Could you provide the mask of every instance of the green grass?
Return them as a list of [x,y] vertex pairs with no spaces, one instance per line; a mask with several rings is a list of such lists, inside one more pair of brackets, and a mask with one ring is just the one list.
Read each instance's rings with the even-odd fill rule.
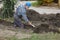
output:
[[60,40],[60,34],[55,33],[57,34],[52,33],[49,33],[45,34],[35,34],[30,38],[25,38],[20,40]]
[[4,39],[9,40],[20,40],[14,36],[12,37],[7,37]]
[[37,2],[36,0],[36,2],[32,2],[32,6],[33,6],[37,7],[42,5],[43,2],[41,1]]
[[4,38],[7,40],[60,40],[60,34],[56,33],[57,34],[51,33],[45,33],[43,34],[31,34],[33,35],[29,38],[27,38],[19,39],[14,36],[9,38]]

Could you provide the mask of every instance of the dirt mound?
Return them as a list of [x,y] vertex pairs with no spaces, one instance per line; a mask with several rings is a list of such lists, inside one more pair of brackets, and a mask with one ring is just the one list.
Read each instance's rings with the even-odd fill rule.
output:
[[33,10],[29,10],[28,12],[27,10],[27,15],[29,20],[34,21],[40,21],[40,14],[37,12]]
[[30,21],[37,21],[46,22],[51,25],[60,27],[60,13],[54,14],[40,14],[37,12],[33,10],[30,10],[27,12],[28,18]]
[[46,32],[44,33],[51,32],[56,33],[60,33],[60,30],[56,27],[51,27],[50,25],[46,24],[42,24],[38,26],[34,29],[34,33],[42,33]]
[[35,33],[44,32],[42,31],[47,32],[51,32],[51,31],[55,33],[56,32],[60,33],[59,29],[57,28],[60,28],[60,13],[52,14],[40,14],[37,12],[33,10],[29,10],[27,13],[28,17],[29,20],[36,24],[37,24],[37,23],[32,21],[38,21],[38,23],[40,25],[36,26],[36,28],[34,30]]

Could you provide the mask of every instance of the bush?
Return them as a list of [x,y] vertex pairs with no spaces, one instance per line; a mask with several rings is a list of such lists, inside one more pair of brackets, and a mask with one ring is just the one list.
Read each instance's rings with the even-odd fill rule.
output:
[[33,6],[39,6],[43,4],[43,1],[35,1],[37,2],[33,2],[32,5]]
[[13,16],[13,12],[14,8],[15,0],[3,0],[3,9],[2,14],[3,18],[8,18]]
[[42,5],[43,4],[43,0],[37,0],[38,5]]
[[42,0],[45,2],[49,3],[53,2],[53,0]]
[[33,6],[38,6],[38,3],[37,2],[33,2],[32,5]]

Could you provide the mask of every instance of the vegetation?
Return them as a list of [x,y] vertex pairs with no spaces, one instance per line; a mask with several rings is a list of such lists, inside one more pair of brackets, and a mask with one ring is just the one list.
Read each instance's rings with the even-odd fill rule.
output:
[[42,34],[33,34],[32,37],[28,38],[19,39],[15,37],[7,38],[5,39],[10,40],[60,40],[60,34],[56,33],[57,34],[51,33],[46,33]]
[[33,6],[39,6],[43,4],[47,4],[47,5],[53,2],[53,0],[37,0],[37,2],[33,2],[32,5]]
[[53,0],[42,0],[45,2],[49,3],[53,2]]
[[37,1],[32,3],[32,6],[39,6],[43,4],[43,0],[37,0]]
[[33,2],[32,5],[33,6],[39,6],[37,2]]
[[43,0],[37,0],[38,5],[41,5],[43,2]]
[[48,33],[44,34],[35,34],[30,38],[25,38],[20,40],[60,40],[60,34],[55,33],[57,34],[51,33]]
[[7,37],[4,39],[9,40],[20,40],[14,36],[11,37]]
[[2,12],[3,18],[8,18],[13,16],[14,5],[16,0],[3,0],[3,4],[4,2],[3,7],[3,11]]

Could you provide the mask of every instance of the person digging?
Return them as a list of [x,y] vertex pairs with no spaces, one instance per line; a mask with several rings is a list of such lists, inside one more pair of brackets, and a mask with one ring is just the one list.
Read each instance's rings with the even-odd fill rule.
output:
[[14,27],[18,27],[16,26],[20,27],[24,27],[23,23],[21,22],[21,18],[29,25],[33,27],[35,27],[28,19],[26,14],[26,10],[29,10],[29,8],[31,5],[31,3],[30,2],[26,2],[25,5],[21,4],[17,7],[16,12],[14,14]]

